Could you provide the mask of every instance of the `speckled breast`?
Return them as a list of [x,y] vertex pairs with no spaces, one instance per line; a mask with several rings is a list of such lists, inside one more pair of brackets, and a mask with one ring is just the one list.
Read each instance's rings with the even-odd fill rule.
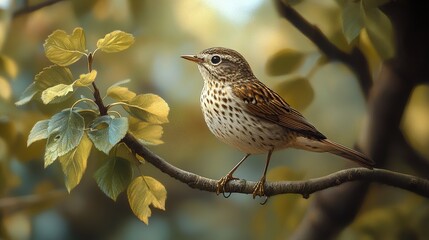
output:
[[233,95],[232,91],[228,85],[217,82],[205,82],[200,98],[201,106],[205,121],[211,132],[222,141],[237,148],[245,153],[252,154],[265,153],[269,151],[288,147],[288,139],[292,136],[288,136],[287,132],[283,127],[256,117],[251,115],[243,109],[244,102]]

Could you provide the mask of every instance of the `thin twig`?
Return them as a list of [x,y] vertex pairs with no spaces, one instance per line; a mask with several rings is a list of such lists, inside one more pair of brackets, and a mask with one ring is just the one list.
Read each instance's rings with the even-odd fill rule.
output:
[[13,18],[17,17],[21,15],[29,13],[40,9],[44,7],[52,5],[61,1],[64,1],[62,0],[46,0],[48,1],[41,2],[41,3],[30,6],[28,4],[26,0],[26,4],[21,8],[17,10],[13,13]]
[[281,0],[275,0],[276,8],[281,16],[285,18],[305,36],[317,46],[324,55],[333,60],[337,60],[342,62],[345,64],[356,74],[358,81],[365,96],[368,97],[369,91],[372,85],[372,79],[367,60],[358,47],[354,47],[350,53],[344,52],[334,45],[322,32],[317,26],[311,24],[304,18],[293,8],[288,4]]

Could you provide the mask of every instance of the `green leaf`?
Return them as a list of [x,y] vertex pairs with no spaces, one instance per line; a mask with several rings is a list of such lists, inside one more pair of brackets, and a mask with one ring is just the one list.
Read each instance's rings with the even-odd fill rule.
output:
[[163,129],[162,126],[158,125],[153,125],[146,122],[143,122],[131,117],[129,119],[129,132],[144,144],[154,145],[158,145],[163,143],[163,141],[159,139],[161,138],[163,133]]
[[36,85],[35,82],[33,82],[25,89],[21,96],[19,101],[15,102],[16,105],[19,106],[23,105],[27,103],[32,100],[35,95],[39,92],[39,90]]
[[118,195],[125,190],[130,183],[132,178],[132,171],[131,167],[130,162],[124,159],[117,157],[109,157],[104,165],[103,165],[96,171],[94,176],[97,183],[100,189],[109,197],[113,200],[116,201]]
[[72,35],[67,35],[66,31],[60,30],[56,30],[50,35],[49,35],[44,44],[45,54],[50,61],[58,65],[63,66],[67,66],[79,60],[82,56],[86,54],[86,42],[84,32],[82,28],[75,28]]
[[355,1],[346,1],[343,6],[341,15],[342,19],[342,29],[345,36],[349,44],[356,39],[359,35],[364,25],[364,21],[362,16],[361,14],[361,10],[360,3]]
[[45,104],[49,104],[52,101],[62,97],[67,96],[68,93],[73,92],[73,84],[69,85],[63,84],[58,84],[58,85],[48,88],[42,92],[41,98],[43,103]]
[[48,136],[48,128],[49,120],[41,120],[43,121],[38,121],[32,128],[28,137],[27,143],[27,147],[31,145],[33,143],[39,140],[46,139]]
[[97,71],[95,70],[93,70],[89,73],[85,74],[81,74],[79,79],[75,81],[75,85],[78,86],[87,86],[91,85],[94,81],[97,75]]
[[86,169],[87,165],[87,160],[91,151],[92,143],[86,135],[84,134],[79,145],[68,153],[64,155],[59,157],[59,160],[66,178],[65,182],[68,192],[69,192],[75,187],[79,184]]
[[118,86],[112,86],[107,89],[107,96],[119,101],[123,101],[125,102],[130,100],[136,96],[136,93],[133,92],[128,89],[129,88]]
[[295,109],[300,111],[304,109],[313,101],[314,97],[314,91],[311,85],[307,79],[300,77],[298,77],[293,79],[285,81],[279,85],[275,88],[278,93]]
[[141,94],[143,95],[138,95],[130,100],[127,105],[130,109],[125,109],[133,116],[141,120],[154,124],[162,124],[168,122],[168,118],[169,108],[167,103],[160,97],[154,94]]
[[289,74],[298,69],[302,64],[305,58],[305,54],[301,52],[291,49],[284,49],[279,51],[273,55],[269,58],[266,64],[266,71],[268,75],[274,76],[278,76],[282,75]]
[[128,188],[127,193],[130,206],[134,214],[142,221],[148,225],[148,219],[151,215],[151,209],[148,207],[151,205],[156,208],[163,210],[165,210],[165,203],[167,195],[167,192],[164,186],[154,178],[145,176],[139,176],[132,181]]
[[368,36],[375,48],[380,57],[385,60],[393,57],[395,53],[395,47],[393,37],[393,28],[390,20],[379,8],[375,7],[369,7],[374,5],[367,4],[368,0],[362,0],[361,3],[362,10],[364,17],[365,28],[368,34]]
[[84,128],[85,126],[83,117],[77,113],[68,109],[65,110],[54,115],[49,122],[48,127],[48,139],[45,151],[45,168],[54,162],[59,156],[63,156],[77,146],[80,142],[84,133]]
[[105,52],[109,53],[122,51],[126,49],[131,46],[134,42],[134,38],[132,34],[127,33],[117,30],[107,34],[106,34],[104,38],[97,41],[97,48],[104,52]]
[[101,116],[92,123],[88,132],[89,137],[93,142],[96,148],[104,153],[109,154],[110,150],[125,136],[128,130],[128,121],[126,117],[114,118],[111,116]]

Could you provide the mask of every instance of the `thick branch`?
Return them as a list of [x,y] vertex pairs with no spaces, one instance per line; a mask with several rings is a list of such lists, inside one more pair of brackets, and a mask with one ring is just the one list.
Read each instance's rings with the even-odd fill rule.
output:
[[[271,196],[288,193],[301,194],[306,198],[312,193],[339,185],[348,182],[357,181],[376,182],[404,189],[422,196],[429,198],[429,181],[427,180],[412,176],[381,169],[370,170],[365,168],[354,168],[337,172],[323,177],[302,181],[290,181],[270,182],[266,183],[265,192],[266,196]],[[193,188],[211,192],[215,192],[216,188],[217,180],[207,178],[185,171],[170,164],[160,157],[153,153],[141,144],[132,135],[127,134],[123,140],[134,152],[142,157],[163,172]],[[228,192],[251,194],[256,183],[252,181],[238,180],[233,180],[227,184],[225,190]]]
[[285,18],[305,36],[317,46],[324,55],[333,60],[337,60],[342,62],[348,66],[353,71],[357,77],[358,81],[365,96],[368,97],[369,91],[372,85],[372,79],[367,60],[358,47],[354,47],[350,53],[344,52],[334,45],[322,32],[317,26],[311,24],[305,19],[293,8],[282,0],[275,0],[276,8],[281,16]]
[[48,1],[41,2],[41,3],[30,6],[29,7],[26,3],[25,6],[17,10],[13,13],[13,16],[14,18],[19,16],[25,14],[38,10],[44,7],[52,5],[61,1],[64,1],[62,0],[46,0]]

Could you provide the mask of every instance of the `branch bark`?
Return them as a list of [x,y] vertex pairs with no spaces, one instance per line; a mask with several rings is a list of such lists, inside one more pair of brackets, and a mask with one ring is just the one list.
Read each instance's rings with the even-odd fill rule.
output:
[[[308,198],[310,194],[348,182],[359,181],[372,182],[376,182],[404,189],[425,197],[429,198],[429,181],[427,180],[412,176],[381,169],[370,170],[365,168],[351,168],[353,169],[342,170],[332,174],[323,177],[302,181],[289,181],[267,182],[265,188],[265,194],[268,196],[291,193],[303,195],[304,198]],[[127,134],[123,140],[124,143],[137,154],[141,156],[147,161],[163,172],[193,188],[211,192],[216,192],[217,180],[206,178],[190,172],[185,171],[172,165],[157,155],[152,152],[144,146],[135,138],[131,134]],[[225,188],[227,192],[251,194],[256,182],[243,180],[233,180],[228,183]]]

